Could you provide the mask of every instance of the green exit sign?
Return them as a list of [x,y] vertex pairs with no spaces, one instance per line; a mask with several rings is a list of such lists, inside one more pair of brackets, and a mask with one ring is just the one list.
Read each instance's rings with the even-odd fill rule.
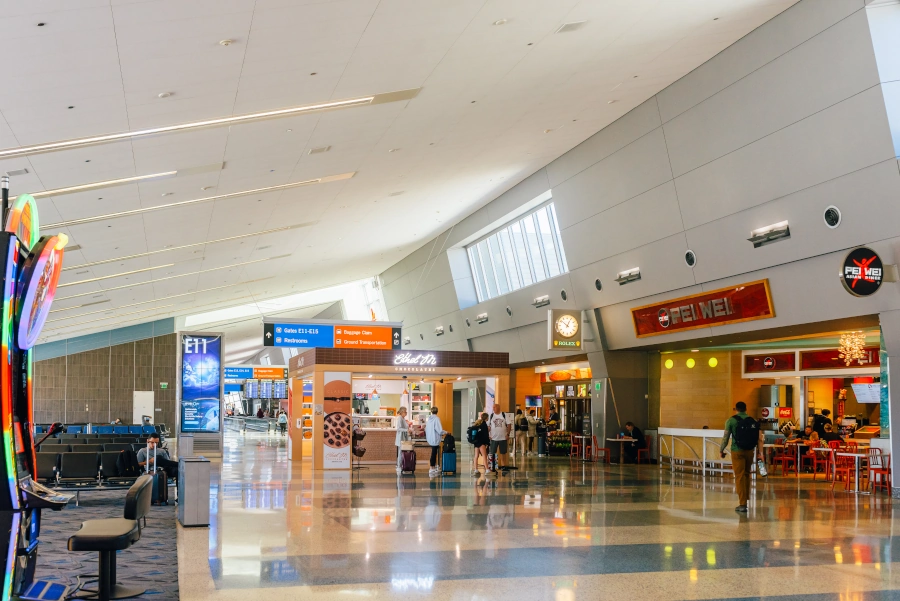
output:
[[167,389],[168,387],[168,383],[166,382],[160,382],[160,388],[163,389]]
[[601,382],[596,382],[595,385],[595,390],[599,392],[600,391],[601,391],[602,386]]

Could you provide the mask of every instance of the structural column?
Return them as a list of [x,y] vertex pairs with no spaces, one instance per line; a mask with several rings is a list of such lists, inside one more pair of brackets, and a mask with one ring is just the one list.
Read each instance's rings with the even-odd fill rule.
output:
[[[888,411],[888,425],[896,417],[900,416],[900,377],[894,371],[900,369],[900,311],[896,310],[880,313],[879,316],[883,340],[882,355],[882,362],[887,357],[888,393],[887,403],[882,403],[881,412],[884,413],[886,404]],[[890,427],[887,433],[890,437],[891,469],[894,481],[892,483],[892,496],[900,499],[900,488],[896,479],[897,470],[900,469],[900,436],[891,436],[894,428]],[[885,423],[884,414],[880,422]],[[884,373],[884,365],[881,369]]]

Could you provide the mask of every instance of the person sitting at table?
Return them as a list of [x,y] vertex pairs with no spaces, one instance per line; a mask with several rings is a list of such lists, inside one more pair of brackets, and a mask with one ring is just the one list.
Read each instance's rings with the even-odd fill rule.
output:
[[844,442],[843,438],[839,434],[834,431],[832,424],[829,423],[824,425],[824,434],[819,438],[827,442],[835,441]]
[[796,430],[793,430],[790,436],[787,440],[789,442],[817,442],[819,439],[819,435],[815,432],[813,430],[811,426],[806,426],[803,432],[798,433]]
[[644,448],[645,442],[644,436],[640,429],[636,427],[633,423],[629,421],[625,424],[626,436],[634,439],[633,441],[624,443],[624,449],[623,449],[629,463],[637,463],[638,450]]

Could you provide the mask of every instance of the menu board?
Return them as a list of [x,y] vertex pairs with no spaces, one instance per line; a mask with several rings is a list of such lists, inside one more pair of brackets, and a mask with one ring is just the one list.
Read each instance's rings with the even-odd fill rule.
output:
[[264,399],[269,399],[273,398],[272,394],[273,390],[273,380],[259,380],[259,398]]
[[876,404],[880,403],[881,397],[881,385],[877,383],[867,384],[852,383],[851,386],[858,403],[865,404]]
[[245,380],[244,391],[245,398],[252,399],[259,398],[259,381],[254,379],[250,380]]
[[287,390],[287,380],[274,380],[273,383],[273,394],[272,398],[277,399],[288,399]]

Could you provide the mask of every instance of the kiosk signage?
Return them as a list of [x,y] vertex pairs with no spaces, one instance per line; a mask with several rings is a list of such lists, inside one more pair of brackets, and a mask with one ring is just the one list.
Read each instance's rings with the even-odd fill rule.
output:
[[380,322],[322,321],[311,321],[304,323],[296,323],[268,322],[264,323],[263,341],[265,346],[300,348],[338,348],[386,350],[401,350],[401,324]]
[[221,336],[198,336],[190,334],[182,334],[181,389],[181,419],[180,426],[181,432],[188,433],[201,432],[216,433],[220,432],[220,418],[222,398],[222,368],[221,355],[222,351]]

